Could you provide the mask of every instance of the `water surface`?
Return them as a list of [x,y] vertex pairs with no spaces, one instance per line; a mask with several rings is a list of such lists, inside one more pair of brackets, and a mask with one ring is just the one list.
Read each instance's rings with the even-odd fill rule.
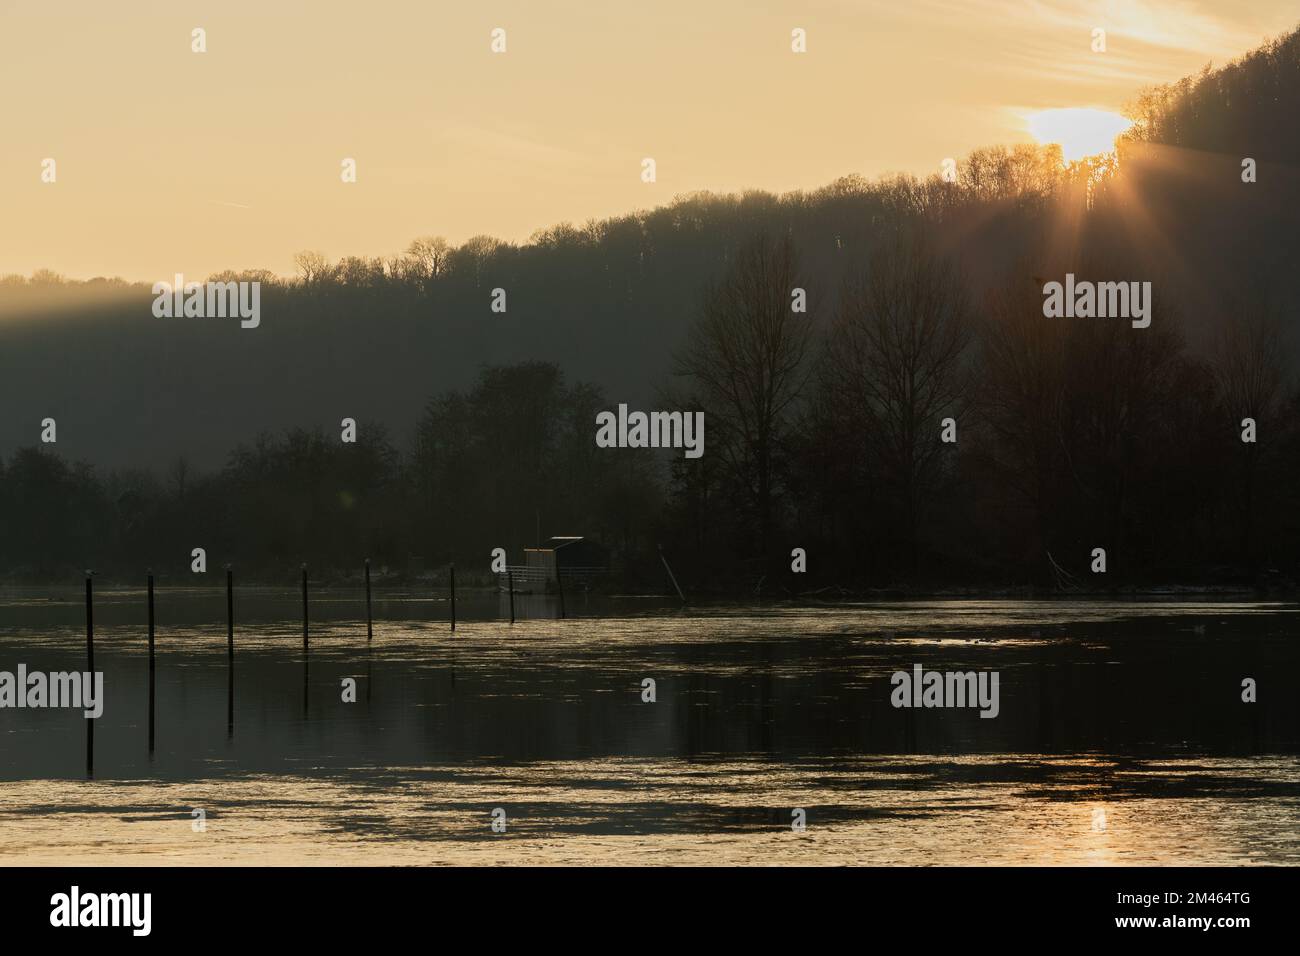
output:
[[[224,590],[161,590],[157,597],[153,753],[149,749],[149,676],[143,592],[109,591],[96,595],[95,666],[105,672],[106,710],[95,724],[93,780],[86,777],[86,721],[75,711],[0,709],[0,862],[423,863],[830,863],[959,864],[1300,863],[1300,696],[1296,692],[1296,605],[1223,602],[915,602],[848,606],[678,609],[657,599],[568,598],[564,621],[552,599],[517,599],[518,624],[498,595],[461,596],[453,634],[447,601],[418,595],[377,595],[373,641],[367,644],[362,595],[342,588],[313,595],[305,655],[298,592],[242,589],[236,595],[235,663],[227,662]],[[0,594],[0,670],[84,668],[84,612],[77,588]],[[983,720],[975,709],[895,709],[889,675],[919,663],[927,669],[999,672],[1000,714]],[[1258,703],[1241,702],[1242,678],[1258,680]],[[342,701],[343,678],[356,680],[356,703]],[[642,701],[643,679],[655,680],[657,701]],[[505,833],[490,828],[497,807],[506,813]],[[805,811],[807,830],[791,830],[794,810]]]

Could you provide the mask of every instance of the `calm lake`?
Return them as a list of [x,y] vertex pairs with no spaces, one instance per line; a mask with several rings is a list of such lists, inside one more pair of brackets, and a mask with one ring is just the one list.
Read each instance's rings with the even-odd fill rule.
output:
[[[453,634],[444,600],[376,592],[374,639],[367,645],[362,592],[334,587],[312,593],[309,652],[304,656],[299,593],[241,587],[236,593],[234,666],[227,663],[225,589],[157,591],[153,753],[149,748],[149,676],[144,592],[103,589],[95,599],[95,666],[105,674],[104,713],[94,724],[93,779],[86,778],[86,720],[73,709],[0,709],[0,863],[534,864],[1300,864],[1300,703],[1297,605],[1196,601],[944,601],[801,607],[676,607],[659,599],[569,599],[563,621],[549,598],[517,598],[518,624],[498,595],[461,595]],[[0,591],[0,672],[85,669],[85,612],[79,587]],[[924,670],[998,672],[998,716],[982,720],[977,708],[895,708],[891,673]],[[1242,702],[1242,679],[1257,680],[1257,703]],[[344,678],[356,680],[356,702],[343,701]],[[646,678],[654,680],[655,701],[642,700]]]

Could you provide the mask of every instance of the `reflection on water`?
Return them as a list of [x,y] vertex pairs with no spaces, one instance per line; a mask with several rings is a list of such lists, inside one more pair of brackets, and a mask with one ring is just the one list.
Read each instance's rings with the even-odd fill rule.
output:
[[[367,647],[363,597],[346,591],[313,597],[311,650],[304,660],[296,592],[248,591],[237,594],[234,672],[226,664],[224,591],[158,592],[154,753],[148,747],[149,678],[142,593],[113,591],[96,599],[96,666],[105,672],[106,705],[95,732],[95,780],[85,780],[85,721],[71,711],[0,710],[0,809],[0,862],[427,863],[1300,863],[1300,723],[1294,605],[1163,602],[928,602],[820,608],[674,610],[654,600],[610,602],[571,596],[564,622],[543,602],[518,612],[548,615],[509,626],[497,596],[459,597],[457,631],[447,628],[445,602],[401,597],[376,600],[375,639]],[[0,669],[68,670],[84,666],[84,619],[75,591],[0,595]],[[940,670],[995,669],[1001,673],[1000,717],[982,721],[974,710],[898,710],[889,706],[891,672],[917,664]],[[1259,703],[1241,703],[1241,678],[1259,680]],[[499,806],[507,813],[507,833],[493,834],[490,813]],[[790,831],[792,809],[807,810],[807,832]],[[341,681],[357,679],[357,703],[342,702]],[[657,702],[642,703],[641,681],[656,679]],[[206,832],[191,829],[193,807],[207,812]]]
[[[29,863],[344,864],[865,864],[1300,864],[1300,766],[1294,758],[1211,759],[1119,762],[1089,758],[1004,757],[910,757],[785,764],[765,760],[715,761],[600,759],[569,763],[403,768],[294,776],[242,776],[191,782],[25,782],[0,788],[0,861]],[[507,832],[491,833],[491,811],[498,806],[506,811]],[[791,809],[807,811],[808,830],[791,832]],[[205,809],[206,831],[194,832],[192,808]]]

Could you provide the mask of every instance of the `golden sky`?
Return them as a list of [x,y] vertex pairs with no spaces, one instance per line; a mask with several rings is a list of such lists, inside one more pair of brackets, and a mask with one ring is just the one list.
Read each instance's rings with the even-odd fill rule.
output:
[[[0,161],[0,274],[49,268],[77,278],[111,274],[149,282],[181,272],[196,279],[223,268],[265,268],[290,275],[295,251],[318,248],[329,256],[395,254],[417,235],[441,234],[456,243],[480,232],[519,242],[540,228],[656,206],[692,190],[812,189],[848,173],[935,172],[942,160],[984,145],[1030,141],[1025,116],[1041,109],[1075,107],[1120,108],[1141,87],[1222,63],[1297,25],[1295,0],[1051,2],[1047,0],[587,0],[583,2],[384,0],[120,0],[0,0],[0,87],[5,91]],[[791,30],[807,30],[807,54],[791,53]],[[657,183],[641,182],[641,158],[657,160]],[[191,29],[206,29],[207,53],[191,53]],[[490,31],[506,29],[507,53],[490,52]],[[357,183],[342,183],[340,162],[357,160]],[[41,162],[57,161],[57,183],[41,183]],[[1095,27],[1107,30],[1107,53],[1091,52]]]

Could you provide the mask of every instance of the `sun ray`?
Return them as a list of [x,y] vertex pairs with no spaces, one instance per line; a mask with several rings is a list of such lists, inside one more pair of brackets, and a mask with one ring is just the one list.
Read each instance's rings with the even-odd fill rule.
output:
[[1062,108],[1042,111],[1027,117],[1026,122],[1029,131],[1040,144],[1060,144],[1063,160],[1068,163],[1090,156],[1115,152],[1115,139],[1133,125],[1133,121],[1117,113],[1093,108]]

